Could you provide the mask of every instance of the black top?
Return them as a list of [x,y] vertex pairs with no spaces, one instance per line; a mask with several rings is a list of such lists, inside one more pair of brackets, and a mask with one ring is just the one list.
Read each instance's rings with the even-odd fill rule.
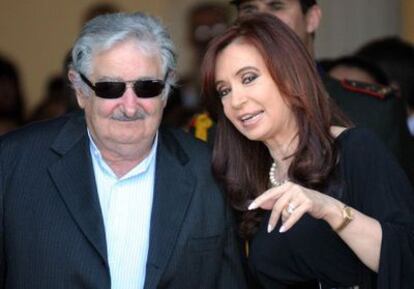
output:
[[380,289],[413,288],[414,284],[414,194],[407,178],[392,156],[372,133],[365,129],[353,128],[342,133],[337,139],[340,155],[340,161],[324,192],[338,199],[359,211],[378,220],[381,224],[383,235],[379,271],[377,275],[364,266],[350,249],[325,221],[315,219],[305,214],[287,233],[278,233],[280,224],[269,234],[266,229],[270,212],[265,214],[259,230],[250,243],[250,254],[248,262],[254,280],[258,283],[257,288],[288,288],[288,285],[315,280],[319,280],[325,288],[365,285],[359,288],[376,288]]

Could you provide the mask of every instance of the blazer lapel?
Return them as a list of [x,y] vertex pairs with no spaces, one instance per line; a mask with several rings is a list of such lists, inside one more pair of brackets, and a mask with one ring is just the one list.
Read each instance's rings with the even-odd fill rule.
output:
[[144,288],[149,289],[156,288],[162,273],[165,269],[168,260],[173,251],[183,222],[195,188],[196,180],[190,169],[186,165],[188,162],[188,158],[173,136],[160,134],[160,139],[157,156],[154,197],[151,220],[150,238],[145,285]]
[[72,216],[82,232],[106,263],[107,261],[107,256],[105,234],[103,220],[96,188],[91,159],[89,152],[89,141],[87,136],[85,122],[83,117],[73,117],[65,126],[54,142],[52,149],[61,155],[61,159],[55,163],[49,168],[49,172],[61,196]]

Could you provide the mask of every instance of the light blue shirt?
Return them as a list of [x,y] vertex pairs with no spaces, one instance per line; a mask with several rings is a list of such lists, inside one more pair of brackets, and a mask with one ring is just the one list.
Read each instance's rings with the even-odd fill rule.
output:
[[153,198],[156,158],[156,152],[158,141],[158,134],[156,135],[154,143],[148,156],[135,167],[122,177],[118,178],[106,163],[88,131],[90,142],[90,149],[98,194],[104,222],[106,237],[107,249],[111,280],[111,289],[140,289],[144,287],[148,251],[149,245],[150,223]]

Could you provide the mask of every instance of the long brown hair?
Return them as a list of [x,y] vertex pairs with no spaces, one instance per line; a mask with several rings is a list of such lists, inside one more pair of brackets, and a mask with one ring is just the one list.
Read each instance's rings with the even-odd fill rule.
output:
[[217,128],[213,154],[213,170],[216,176],[224,185],[233,208],[241,212],[240,233],[245,238],[250,238],[257,228],[260,220],[260,212],[246,212],[246,204],[268,188],[268,173],[272,159],[267,149],[263,143],[249,140],[240,133],[224,115],[222,105],[216,91],[215,80],[215,73],[217,57],[223,49],[236,40],[242,38],[244,42],[254,46],[262,56],[269,72],[295,117],[298,127],[298,146],[292,157],[292,162],[288,171],[289,179],[304,186],[316,189],[321,188],[337,163],[337,153],[330,130],[330,125],[349,125],[341,113],[336,110],[326,92],[320,79],[314,62],[299,38],[283,23],[275,17],[267,14],[255,14],[239,18],[237,22],[211,42],[205,55],[202,68],[203,94],[207,99],[211,115],[217,119]]

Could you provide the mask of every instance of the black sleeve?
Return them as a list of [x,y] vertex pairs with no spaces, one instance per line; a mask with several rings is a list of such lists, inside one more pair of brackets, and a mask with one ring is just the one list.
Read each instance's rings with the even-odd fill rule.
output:
[[379,268],[377,276],[377,289],[391,289],[398,288],[405,289],[412,288],[414,283],[414,194],[409,180],[394,158],[374,135],[367,130],[355,129],[352,138],[348,136],[348,141],[344,142],[343,154],[345,166],[345,172],[346,186],[353,205],[363,213],[376,219],[380,222],[382,229],[382,239]]

